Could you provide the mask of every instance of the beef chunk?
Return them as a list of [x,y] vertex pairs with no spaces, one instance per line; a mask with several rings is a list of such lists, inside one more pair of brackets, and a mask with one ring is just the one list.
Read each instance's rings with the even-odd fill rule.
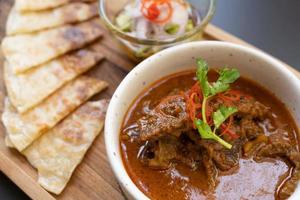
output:
[[216,141],[208,140],[203,140],[199,141],[199,144],[206,149],[209,155],[213,160],[217,167],[222,171],[227,171],[235,167],[238,167],[239,161],[239,153],[241,149],[241,145],[239,141],[240,140],[236,140],[231,149],[227,149],[220,144],[215,142]]
[[237,168],[238,167],[241,148],[243,143],[243,139],[238,139],[234,141],[232,141],[234,146],[230,149],[225,148],[224,146],[217,142],[212,140],[207,140],[199,138],[199,134],[195,134],[195,132],[191,131],[190,130],[187,134],[194,142],[206,151],[209,156],[209,158],[210,156],[217,167],[219,169],[222,171],[227,171],[233,168]]
[[279,134],[273,134],[269,136],[269,139],[270,143],[264,146],[259,150],[257,154],[257,158],[259,159],[262,157],[274,157],[281,156],[285,157],[288,156],[291,151],[293,151],[293,148],[289,140],[285,139],[283,135]]
[[244,136],[250,140],[254,139],[259,135],[263,134],[264,132],[262,128],[252,119],[247,117],[245,117],[241,119],[240,124],[241,135]]
[[176,159],[178,145],[179,145],[178,141],[174,139],[171,137],[163,137],[159,139],[157,143],[157,146],[154,151],[154,158],[148,160],[148,166],[154,168],[165,169],[169,167],[171,162],[175,157]]
[[286,143],[290,145],[291,141],[288,134],[287,135],[286,131],[283,130],[278,128],[275,133],[271,134],[269,137],[270,143]]
[[290,155],[292,152],[296,152],[296,150],[291,143],[289,139],[284,135],[279,133],[281,132],[279,130],[278,133],[270,135],[268,138],[269,138],[269,143],[264,146],[260,149],[256,155],[256,159],[258,160],[262,158],[263,157],[284,157],[289,159]]
[[285,143],[274,143],[272,144],[268,144],[262,147],[257,154],[257,158],[266,157],[273,157],[282,156],[286,156],[286,155],[290,150],[291,152],[291,146],[289,144]]
[[239,161],[241,146],[238,139],[233,143],[233,147],[230,149],[226,149],[224,148],[220,151],[216,151],[213,155],[213,159],[219,169],[223,171],[227,171],[234,168],[237,168],[239,164]]
[[263,134],[262,134],[260,135],[259,135],[253,140],[246,142],[243,146],[243,152],[245,157],[252,157],[256,155],[259,150],[269,142],[269,137]]
[[140,135],[140,140],[144,141],[159,137],[163,135],[169,134],[174,135],[178,137],[181,133],[191,128],[188,115],[186,110],[186,106],[184,97],[179,95],[175,95],[173,96],[169,96],[165,98],[147,115],[138,120],[137,124],[138,124]]
[[[268,113],[270,109],[261,103],[253,99],[244,98],[240,100],[235,102],[234,103],[233,107],[234,106],[238,108],[238,114],[239,114],[243,116],[251,116],[252,118],[256,118],[263,119]],[[224,104],[223,100],[214,98],[210,102],[210,107],[211,107],[215,110],[217,110],[220,106]]]
[[295,168],[296,168],[300,170],[300,153],[296,151],[292,151],[291,153],[290,151],[289,157],[290,161],[294,164]]
[[148,151],[144,151],[144,155],[140,157],[144,164],[152,168],[157,169],[165,169],[169,168],[172,162],[179,162],[189,167],[193,170],[196,170],[201,162],[202,158],[201,149],[196,145],[190,142],[183,142],[181,138],[179,139],[175,137],[171,136],[163,136],[165,137],[160,137],[157,141],[153,142],[149,142]]
[[217,186],[218,182],[218,178],[217,180],[218,175],[218,171],[214,163],[211,158],[208,154],[209,153],[205,153],[203,156],[203,165],[204,165],[207,177],[208,187],[209,185],[209,190],[212,190]]
[[235,105],[238,109],[239,111],[237,112],[241,115],[249,115],[253,117],[251,118],[257,118],[262,119],[268,114],[269,110],[269,108],[265,106],[261,103],[253,99],[242,99],[242,100],[235,103]]
[[300,153],[298,152],[292,151],[289,155],[289,159],[294,166],[295,164],[295,168],[292,177],[288,180],[284,184],[279,192],[279,195],[280,199],[288,199],[294,192],[297,187],[298,184],[300,179]]
[[256,155],[256,159],[261,159],[261,157],[288,157],[289,153],[295,151],[295,150],[291,144],[289,138],[286,137],[281,131],[277,131],[277,133],[273,134],[268,137],[268,143],[261,148],[259,150]]
[[[268,113],[269,110],[270,109],[259,102],[254,100],[255,99],[248,99],[244,98],[239,101],[233,102],[233,106],[237,108],[238,112],[234,114],[234,122],[231,126],[231,130],[241,136],[250,140],[254,139],[259,135],[264,133],[264,130],[259,126],[259,122],[265,119]],[[223,100],[219,99],[214,99],[210,101],[210,106],[214,109],[212,110],[217,110],[220,106],[224,104]],[[226,138],[226,134],[224,139],[230,139],[230,137]]]
[[288,154],[288,157],[290,161],[295,167],[294,171],[291,178],[288,180],[286,182],[281,189],[279,193],[279,197],[282,199],[287,199],[292,195],[296,188],[300,179],[300,153],[295,151],[293,151]]
[[279,195],[280,199],[288,199],[294,192],[297,186],[300,179],[300,169],[298,169],[296,168],[293,173],[292,177],[288,180],[286,182],[282,187],[280,191],[279,190]]
[[283,157],[287,159],[293,166],[294,164],[294,171],[291,178],[285,182],[280,191],[279,190],[279,195],[280,199],[288,199],[295,190],[297,186],[300,179],[300,153],[292,146],[287,138],[285,138],[283,134],[274,134],[269,137],[270,143],[260,149],[257,155],[258,160],[262,157]]
[[300,179],[300,170],[296,170],[295,172],[294,170],[293,176],[284,184],[279,193],[280,200],[281,199],[288,199],[294,192],[297,186]]
[[193,170],[197,170],[202,160],[202,156],[201,149],[196,145],[191,143],[187,143],[189,144],[183,145],[183,144],[179,146],[178,152],[176,157],[175,159],[180,162],[191,168]]

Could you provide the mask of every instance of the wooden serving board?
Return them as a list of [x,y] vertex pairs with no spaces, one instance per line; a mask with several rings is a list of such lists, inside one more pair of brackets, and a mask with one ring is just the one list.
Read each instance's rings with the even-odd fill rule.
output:
[[[61,195],[57,196],[49,193],[42,188],[37,182],[37,172],[27,161],[24,157],[14,150],[9,149],[5,146],[4,141],[5,130],[2,124],[0,126],[0,170],[5,174],[23,190],[27,194],[33,199],[41,199],[45,200],[52,199],[100,199],[119,200],[124,198],[112,172],[106,156],[103,133],[98,137],[86,155],[82,163],[78,166],[66,188]],[[110,84],[109,89],[95,98],[110,98],[118,85],[126,75],[136,64],[130,60],[112,37],[110,33],[103,27],[104,35],[103,39],[94,47],[106,56],[106,60],[101,62],[98,66],[94,67],[88,74],[95,76],[106,81]],[[208,25],[204,34],[204,39],[209,40],[214,40],[227,41],[248,46],[252,46],[212,25]],[[0,42],[5,34],[5,26],[7,15],[13,3],[13,0],[0,0]],[[2,113],[3,107],[3,99],[6,94],[2,75],[0,78],[0,113]],[[2,74],[3,55],[0,52],[0,74]],[[300,78],[300,73],[289,66],[284,65],[291,70]]]

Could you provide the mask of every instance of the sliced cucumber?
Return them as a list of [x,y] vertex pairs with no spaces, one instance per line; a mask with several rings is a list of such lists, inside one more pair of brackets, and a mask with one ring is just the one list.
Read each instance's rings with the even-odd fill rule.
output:
[[142,47],[138,49],[135,53],[135,56],[139,58],[145,58],[149,56],[153,53],[153,51],[152,47],[148,46],[144,47]]
[[132,19],[127,13],[123,12],[119,14],[116,19],[116,24],[122,31],[127,32],[131,32],[132,26]]
[[171,34],[169,35],[173,35],[175,34],[179,31],[180,25],[178,24],[172,23],[168,23],[170,24],[165,25],[164,29],[166,33]]

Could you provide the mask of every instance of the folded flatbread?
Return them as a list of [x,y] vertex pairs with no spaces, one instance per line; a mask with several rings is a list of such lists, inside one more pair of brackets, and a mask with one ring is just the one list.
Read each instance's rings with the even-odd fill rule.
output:
[[107,87],[107,83],[96,79],[82,76],[67,84],[34,108],[23,114],[19,114],[11,104],[8,99],[6,99],[4,111],[2,117],[3,124],[6,128],[9,139],[15,148],[21,151],[31,144],[34,140],[53,127],[60,121],[92,96]]
[[32,12],[20,13],[16,11],[15,7],[12,8],[9,15],[6,25],[6,31],[8,35],[20,34],[29,33],[46,29],[57,27],[62,25],[84,21],[96,16],[97,16],[98,12],[97,2],[92,3],[88,4],[89,3],[74,2],[51,10],[47,10],[38,12]]
[[99,19],[96,18],[79,24],[73,25],[66,25],[59,28],[52,29],[40,32],[33,34],[27,34],[12,36],[5,37],[2,42],[2,48],[4,55],[12,69],[13,73],[20,73],[37,66],[45,63],[50,60],[62,55],[72,50],[80,48],[88,43],[92,42],[98,38],[102,35],[101,27]]
[[32,11],[36,11],[48,9],[53,8],[66,4],[70,2],[88,2],[97,1],[95,0],[15,0],[15,2],[16,10],[19,12]]
[[103,127],[105,115],[108,103],[107,99],[98,101],[92,102],[87,102],[52,129],[33,142],[23,153],[29,161],[38,171],[38,183],[47,190],[53,193],[58,194],[62,192],[76,167],[82,160],[86,152],[91,145],[95,138],[101,131]]
[[40,66],[21,74],[13,74],[11,66],[7,63],[4,64],[4,78],[9,97],[12,104],[17,110],[18,112],[23,113],[27,111],[31,108],[35,106],[57,90],[59,88],[69,81],[75,78],[95,65],[99,61],[104,57],[101,53],[92,51],[87,49],[83,49],[62,56],[58,58]]

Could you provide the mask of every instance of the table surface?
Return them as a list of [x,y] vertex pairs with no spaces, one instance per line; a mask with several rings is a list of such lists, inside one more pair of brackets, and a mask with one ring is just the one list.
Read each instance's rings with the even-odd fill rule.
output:
[[[299,13],[300,9],[300,0],[294,0],[285,1],[279,0],[250,0],[246,1],[234,0],[218,0],[216,15],[213,20],[212,23],[233,34],[274,56],[280,59],[290,65],[300,70],[300,17]],[[0,199],[12,200],[25,199],[29,199],[19,188],[0,172]]]

